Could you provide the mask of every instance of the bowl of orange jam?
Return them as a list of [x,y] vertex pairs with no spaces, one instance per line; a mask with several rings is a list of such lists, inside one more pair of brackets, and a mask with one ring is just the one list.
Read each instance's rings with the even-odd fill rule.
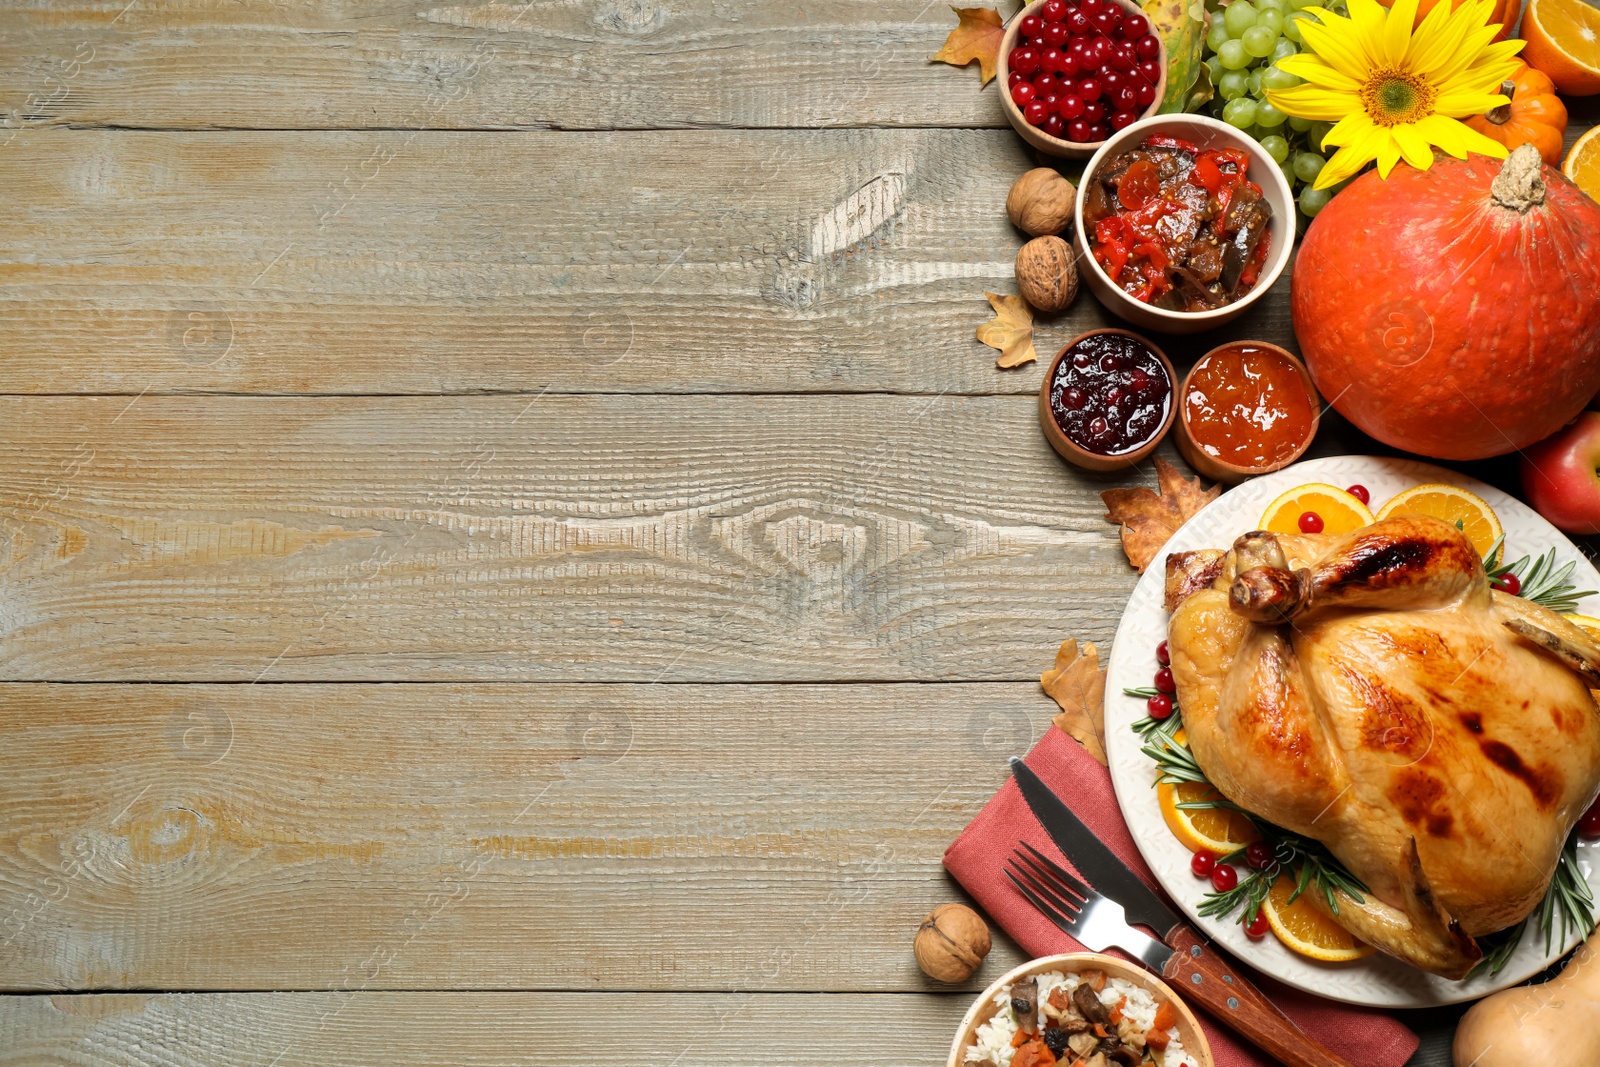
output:
[[1258,341],[1239,341],[1221,345],[1202,356],[1187,373],[1181,388],[1177,424],[1177,443],[1182,456],[1198,473],[1216,480],[1232,483],[1283,468],[1299,459],[1310,445],[1318,424],[1320,401],[1309,372],[1300,360],[1280,346]]

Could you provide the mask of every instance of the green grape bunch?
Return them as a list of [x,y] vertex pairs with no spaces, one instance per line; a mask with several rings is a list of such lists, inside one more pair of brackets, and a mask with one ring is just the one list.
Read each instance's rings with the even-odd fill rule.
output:
[[[1300,212],[1309,218],[1319,213],[1339,187],[1317,190],[1310,187],[1334,149],[1322,150],[1321,142],[1333,125],[1289,116],[1266,101],[1267,89],[1283,90],[1301,84],[1301,79],[1276,66],[1281,59],[1297,54],[1304,44],[1301,22],[1314,17],[1304,8],[1318,6],[1316,0],[1233,0],[1225,6],[1216,6],[1216,0],[1208,0],[1209,28],[1205,41],[1205,59],[1216,94],[1205,108],[1213,115],[1254,137],[1281,170],[1297,197]],[[1343,14],[1344,0],[1319,5]]]

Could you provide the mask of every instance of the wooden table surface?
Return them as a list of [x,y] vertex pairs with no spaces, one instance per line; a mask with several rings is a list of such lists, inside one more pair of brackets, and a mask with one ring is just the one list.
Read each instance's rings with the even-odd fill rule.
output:
[[[36,0],[0,15],[0,694],[0,1064],[538,1064],[610,1058],[660,1066],[938,1063],[973,991],[1020,957],[1005,937],[968,987],[937,990],[913,965],[911,933],[930,907],[961,896],[939,859],[1052,715],[1036,679],[1066,636],[1108,644],[1133,581],[1097,492],[1151,475],[1091,477],[1056,460],[1035,422],[1041,363],[1002,373],[971,334],[988,315],[983,290],[1009,292],[1017,237],[1001,209],[1006,187],[1031,161],[975,73],[928,63],[954,19],[927,0],[513,2]],[[1180,365],[1227,336],[1290,341],[1286,281],[1234,327],[1169,346]],[[1090,296],[1040,326],[1041,352],[1107,319]],[[1416,1063],[1445,1064],[1450,1011],[1412,1017],[1429,1038]],[[1331,417],[1314,455],[1376,448]],[[1509,485],[1507,464],[1474,470]]]

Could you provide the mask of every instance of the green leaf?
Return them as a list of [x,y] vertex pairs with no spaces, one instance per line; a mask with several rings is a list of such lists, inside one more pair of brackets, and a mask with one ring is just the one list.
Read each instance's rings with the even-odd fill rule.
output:
[[1168,80],[1159,113],[1176,113],[1188,110],[1192,90],[1203,67],[1202,52],[1206,28],[1203,18],[1197,18],[1193,9],[1198,5],[1192,0],[1147,0],[1142,9],[1151,23],[1152,29],[1165,43],[1168,67],[1167,72]]

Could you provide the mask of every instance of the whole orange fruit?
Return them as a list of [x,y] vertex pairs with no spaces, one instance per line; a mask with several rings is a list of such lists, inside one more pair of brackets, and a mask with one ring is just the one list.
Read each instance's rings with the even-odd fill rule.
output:
[[1362,431],[1390,445],[1432,457],[1461,460],[1504,454],[1540,440],[1570,421],[1600,389],[1600,207],[1525,144],[1503,162],[1474,154],[1464,161],[1440,155],[1426,172],[1400,163],[1386,180],[1371,170],[1334,197],[1312,223],[1301,244],[1292,276],[1292,321],[1310,372],[1323,396]]

